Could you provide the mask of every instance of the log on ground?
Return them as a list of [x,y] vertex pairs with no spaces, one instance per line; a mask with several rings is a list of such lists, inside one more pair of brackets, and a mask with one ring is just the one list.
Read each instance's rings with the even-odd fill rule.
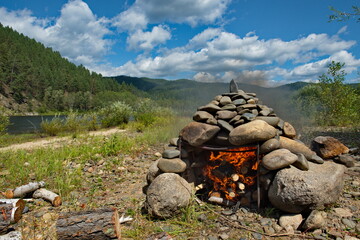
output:
[[15,204],[9,203],[3,203],[5,204],[0,204],[0,233],[6,233],[9,228],[10,228],[11,224],[18,222],[21,219],[22,213],[23,208],[20,208],[13,205]]
[[60,213],[56,226],[57,236],[59,240],[63,239],[64,240],[71,239],[75,240],[96,239],[102,240],[109,239],[121,239],[119,216],[116,209],[107,208],[105,209],[92,210],[88,211]]

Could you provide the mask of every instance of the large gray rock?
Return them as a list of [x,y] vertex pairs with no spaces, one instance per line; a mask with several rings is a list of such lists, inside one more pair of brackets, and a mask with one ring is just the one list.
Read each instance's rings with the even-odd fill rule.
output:
[[180,135],[180,137],[189,143],[190,145],[195,146],[199,146],[203,144],[209,140],[213,137],[220,131],[220,127],[198,122],[191,122],[181,130]]
[[147,191],[145,206],[150,215],[157,217],[164,218],[168,218],[180,213],[181,209],[185,207],[189,204],[192,194],[192,189],[189,183],[184,179],[177,174],[173,173],[164,173],[155,178],[155,179],[150,185]]
[[344,166],[331,162],[325,162],[324,164],[320,165],[309,162],[309,170],[305,172],[294,167],[286,168],[278,171],[269,189],[268,194],[269,199],[273,206],[283,211],[293,213],[299,213],[305,210],[312,209],[319,209],[326,205],[331,204],[337,201],[343,189],[344,180],[343,180],[345,168]]
[[193,116],[193,120],[199,122],[205,122],[210,119],[212,120],[213,119],[215,120],[214,116],[211,114],[205,111],[197,111]]
[[234,145],[243,145],[248,144],[265,141],[272,138],[276,135],[277,132],[275,128],[271,126],[264,121],[260,120],[254,120],[254,121],[241,125],[235,128],[230,132],[229,137],[229,141]]
[[148,171],[146,178],[149,185],[156,177],[162,173],[162,171],[158,168],[158,164],[159,160],[157,160],[151,164],[148,170]]
[[278,149],[269,153],[264,156],[262,162],[263,166],[269,170],[275,170],[290,166],[292,164],[298,159],[298,156],[290,152],[289,150],[285,149]]

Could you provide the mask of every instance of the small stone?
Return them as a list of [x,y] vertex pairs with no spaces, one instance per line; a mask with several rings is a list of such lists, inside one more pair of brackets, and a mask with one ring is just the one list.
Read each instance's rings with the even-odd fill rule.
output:
[[228,104],[231,104],[232,103],[231,98],[227,96],[223,96],[220,100],[219,103],[220,101],[220,105],[224,106]]
[[205,111],[197,111],[193,116],[193,120],[199,122],[205,122],[209,120],[210,119],[214,119],[214,116],[211,114]]
[[178,150],[174,150],[168,149],[164,151],[162,155],[163,158],[171,159],[179,157],[180,153],[180,151]]
[[297,230],[300,225],[302,221],[302,215],[300,214],[288,214],[286,215],[282,215],[279,219],[279,225],[284,228],[286,229],[289,225],[293,230]]
[[181,173],[185,171],[187,165],[186,164],[183,160],[179,158],[169,159],[161,158],[160,160],[159,158],[158,167],[159,169],[166,173]]
[[337,215],[339,217],[343,218],[352,217],[353,215],[353,213],[349,210],[351,209],[345,208],[333,208],[332,210],[336,216]]
[[275,232],[274,228],[268,226],[264,226],[264,232],[267,234],[271,234],[269,235],[275,234]]
[[261,143],[260,150],[260,154],[265,154],[277,149],[280,147],[280,143],[277,139],[273,138],[271,139],[270,139],[266,141],[262,144]]
[[279,117],[265,116],[257,116],[256,119],[265,121],[266,122],[270,125],[274,127],[276,127],[278,124],[280,120],[280,118]]
[[232,111],[236,110],[236,106],[233,104],[228,104],[220,108],[223,110],[227,110]]
[[218,120],[218,125],[224,129],[225,129],[230,132],[235,128],[232,126],[227,122],[223,120]]
[[206,105],[198,108],[198,111],[212,112],[216,112],[222,109],[218,106],[212,103],[210,103]]
[[172,146],[178,146],[178,144],[179,138],[172,138],[171,140],[170,138],[169,144]]
[[87,170],[87,172],[92,173],[94,172],[94,168],[93,167],[89,167]]
[[260,224],[263,226],[271,226],[272,224],[272,220],[269,218],[263,218],[260,220]]
[[346,235],[345,236],[343,240],[358,240],[360,239],[352,236]]
[[234,214],[235,213],[231,210],[224,210],[220,213],[222,213],[222,215],[229,216]]
[[292,165],[298,168],[298,169],[306,171],[309,170],[309,164],[307,160],[303,154],[299,153],[300,154],[295,154],[299,157],[298,158]]
[[204,222],[208,219],[207,216],[203,213],[201,214],[197,217],[197,220],[201,222]]
[[251,104],[255,104],[256,103],[255,99],[250,99],[246,101],[248,102],[246,103]]
[[157,160],[151,164],[148,170],[148,172],[146,178],[148,183],[150,184],[156,177],[162,173],[160,169],[159,169],[157,165],[158,165],[159,160]]
[[356,224],[355,222],[351,220],[346,218],[342,218],[341,221],[343,224],[350,228],[355,228]]
[[255,115],[252,113],[244,113],[242,116],[242,118],[248,121],[251,121],[255,119],[256,115]]
[[292,139],[296,137],[296,131],[294,127],[289,123],[288,122],[284,122],[284,124],[283,131],[285,136],[289,138],[293,138]]
[[229,239],[229,235],[225,233],[221,233],[223,234],[219,234],[221,235],[218,237],[221,237],[219,238],[224,240]]
[[233,101],[233,104],[237,106],[241,105],[246,104],[246,100],[242,99],[237,99]]
[[208,236],[208,238],[206,239],[211,240],[218,240],[218,237],[214,236]]
[[263,235],[259,233],[252,233],[253,238],[257,240],[262,240],[263,239]]
[[162,154],[160,152],[156,152],[154,155],[157,157],[162,157]]
[[216,113],[216,117],[219,119],[230,119],[234,118],[237,114],[237,112],[225,110],[221,110],[223,111],[219,111]]
[[343,164],[349,168],[352,167],[356,166],[355,165],[355,160],[351,155],[347,154],[342,154],[341,156],[340,154],[336,160],[338,160],[336,161]]
[[322,211],[313,210],[305,221],[304,226],[303,224],[303,229],[308,230],[320,229],[321,228],[326,225],[325,217],[326,219],[326,213]]

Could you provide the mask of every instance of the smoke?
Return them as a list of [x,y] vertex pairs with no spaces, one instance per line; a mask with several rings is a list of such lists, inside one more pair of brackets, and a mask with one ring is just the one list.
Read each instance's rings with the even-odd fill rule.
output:
[[232,71],[228,71],[221,75],[220,74],[212,75],[211,73],[205,72],[198,72],[198,73],[194,75],[193,79],[196,81],[201,82],[212,83],[217,82],[226,83],[231,81],[232,80],[237,81],[235,82],[265,87],[272,87],[274,86],[274,82],[269,80],[269,78],[266,72],[265,71],[257,70],[252,71],[250,70],[243,70],[245,71],[238,72]]

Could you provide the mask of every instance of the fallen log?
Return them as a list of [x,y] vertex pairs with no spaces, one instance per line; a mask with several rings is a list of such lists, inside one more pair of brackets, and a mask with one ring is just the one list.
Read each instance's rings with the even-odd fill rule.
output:
[[39,182],[31,182],[25,185],[23,185],[14,189],[15,190],[8,190],[3,193],[4,196],[9,199],[12,198],[22,198],[26,196],[26,194],[33,192],[36,190],[45,186],[45,182],[41,181]]
[[6,233],[8,228],[12,225],[11,224],[18,222],[21,219],[23,208],[17,207],[12,203],[0,203],[0,233]]
[[60,196],[55,193],[44,188],[39,188],[41,189],[37,189],[33,194],[33,198],[41,198],[50,202],[55,207],[57,207],[61,205],[62,204],[62,200]]
[[0,236],[0,240],[20,240],[22,239],[22,235],[21,232],[17,231],[12,231],[4,235],[2,235]]
[[12,204],[14,208],[15,207],[18,207],[22,212],[25,207],[26,203],[23,199],[0,199],[0,205],[3,204]]
[[57,221],[56,228],[58,239],[64,240],[71,239],[81,240],[90,239],[121,239],[119,216],[118,211],[115,209],[105,208],[107,209],[89,210],[91,211],[72,212],[60,213],[59,217]]

